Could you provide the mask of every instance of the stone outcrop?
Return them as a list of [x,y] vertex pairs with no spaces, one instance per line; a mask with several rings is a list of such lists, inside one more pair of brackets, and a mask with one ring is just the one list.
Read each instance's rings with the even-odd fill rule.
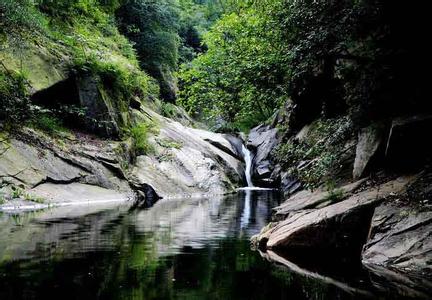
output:
[[[241,185],[243,174],[243,164],[239,157],[235,148],[225,135],[213,133],[203,130],[186,127],[177,122],[164,118],[147,108],[146,113],[134,112],[141,118],[152,118],[159,128],[158,132],[149,138],[149,142],[154,148],[154,153],[137,157],[134,165],[133,148],[127,140],[123,142],[104,140],[93,136],[80,133],[68,134],[61,138],[53,138],[32,129],[23,129],[21,133],[2,138],[0,149],[0,187],[2,187],[2,197],[11,200],[12,188],[26,190],[19,198],[25,197],[30,200],[42,197],[45,204],[56,203],[67,203],[87,201],[104,201],[137,199],[140,206],[151,206],[161,197],[174,196],[179,197],[209,194],[223,194],[230,191]],[[23,206],[21,201],[8,201],[5,205],[9,207],[14,205]]]
[[278,129],[270,126],[261,125],[252,129],[249,134],[246,145],[254,153],[253,164],[253,170],[254,170],[252,178],[256,185],[266,187],[274,187],[277,183],[270,177],[275,167],[271,159],[271,153],[279,141],[278,133]]
[[376,210],[373,219],[370,238],[365,246],[363,254],[363,261],[368,264],[378,265],[395,268],[404,271],[419,271],[425,274],[432,275],[432,255],[431,251],[432,247],[432,212],[427,210],[419,210],[418,207],[408,206],[403,206],[393,201],[380,205]]
[[244,172],[243,163],[240,159],[234,146],[224,135],[198,129],[186,127],[178,122],[163,117],[147,109],[145,114],[136,114],[136,118],[144,119],[149,118],[160,126],[160,130],[151,141],[155,149],[155,155],[139,156],[131,174],[134,181],[151,185],[161,197],[179,196],[195,196],[207,194],[221,194],[234,190],[237,186],[241,186]]
[[[254,241],[261,249],[281,249],[288,251],[305,253],[309,252],[326,253],[334,255],[343,254],[347,256],[360,258],[362,248],[367,239],[374,208],[387,197],[405,190],[408,184],[413,181],[415,177],[407,176],[390,181],[375,188],[370,188],[353,194],[346,199],[337,203],[330,202],[326,207],[306,209],[322,202],[322,199],[329,199],[328,195],[317,193],[313,196],[307,192],[300,194],[291,202],[289,198],[279,209],[283,209],[288,216],[285,220],[275,223],[262,231],[260,235],[254,237]],[[346,192],[354,192],[356,185],[343,187]],[[308,203],[302,204],[305,199],[310,199]]]
[[354,164],[353,173],[353,177],[355,181],[363,177],[368,168],[372,161],[377,155],[379,151],[381,145],[383,144],[385,136],[385,125],[373,124],[368,127],[361,129],[358,135],[358,140],[356,148],[356,154]]

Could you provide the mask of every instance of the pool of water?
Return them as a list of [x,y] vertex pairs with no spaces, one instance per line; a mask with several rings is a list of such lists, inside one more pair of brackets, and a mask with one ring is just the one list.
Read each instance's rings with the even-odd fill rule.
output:
[[99,206],[66,207],[16,215],[6,214],[0,215],[0,299],[231,299],[353,299],[372,298],[378,295],[392,299],[403,294],[391,290],[373,287],[361,277],[348,280],[334,279],[311,272],[303,272],[282,262],[270,262],[258,252],[250,249],[250,237],[258,232],[270,220],[271,210],[280,201],[276,191],[256,191],[246,190],[234,195],[209,199],[179,199],[161,200],[149,209],[131,209],[130,205],[110,204]]

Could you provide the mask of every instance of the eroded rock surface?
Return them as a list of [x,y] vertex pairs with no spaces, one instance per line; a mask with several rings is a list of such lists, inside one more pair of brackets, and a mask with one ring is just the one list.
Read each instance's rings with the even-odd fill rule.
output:
[[[302,202],[306,199],[311,199],[309,205],[318,203],[322,203],[322,199],[329,198],[325,195],[317,193],[313,197],[307,192],[303,192],[294,198],[292,205],[290,198],[280,207],[289,215],[286,219],[264,229],[261,234],[254,238],[254,242],[261,248],[268,249],[280,249],[298,251],[318,251],[317,249],[330,253],[343,253],[348,256],[360,257],[362,247],[367,240],[369,229],[375,206],[379,204],[387,197],[404,191],[409,183],[413,181],[415,177],[411,176],[406,176],[388,182],[377,187],[354,193],[346,199],[337,203],[330,203],[324,207],[307,209]],[[356,184],[344,188],[346,192],[355,190]]]

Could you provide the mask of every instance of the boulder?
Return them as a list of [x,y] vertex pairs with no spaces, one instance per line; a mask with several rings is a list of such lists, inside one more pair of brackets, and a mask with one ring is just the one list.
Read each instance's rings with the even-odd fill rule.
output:
[[359,132],[353,171],[353,177],[355,181],[363,177],[372,163],[373,159],[377,157],[380,147],[384,140],[385,126],[381,124],[374,124],[362,129]]
[[432,142],[431,144],[429,138],[432,128],[432,115],[419,115],[415,116],[400,118],[393,120],[385,152],[387,164],[393,168],[397,167],[405,169],[410,169],[424,166],[424,165],[432,159]]
[[86,129],[93,133],[107,137],[118,137],[120,131],[119,126],[124,125],[120,121],[118,109],[114,105],[107,94],[101,89],[98,78],[93,75],[87,75],[77,79],[79,102],[80,106],[85,109],[85,125]]
[[[313,192],[308,190],[304,190],[294,195],[280,205],[274,208],[275,212],[274,217],[277,219],[285,219],[290,213],[306,209],[312,209],[325,202],[329,201],[331,194],[336,191],[328,191],[320,189]],[[353,183],[345,185],[337,189],[340,193],[340,197],[339,201],[341,201],[354,193],[365,181],[365,179],[363,179]],[[332,200],[333,203],[336,200]]]
[[329,205],[323,208],[304,210],[289,215],[287,219],[278,223],[258,236],[253,239],[261,248],[278,250],[304,254],[308,253],[316,255],[319,254],[323,256],[341,256],[360,260],[362,247],[366,242],[374,209],[385,198],[390,195],[404,191],[407,185],[415,179],[411,176],[406,176],[390,181],[377,187],[366,190],[352,195],[347,199],[337,203]]
[[412,206],[401,206],[393,201],[384,203],[377,208],[374,214],[371,231],[371,236],[364,249],[363,256],[363,261],[368,264],[380,265],[386,267],[390,267],[404,271],[414,271],[432,275],[432,255],[431,251],[432,247],[432,211],[422,211]]
[[275,166],[271,163],[271,153],[278,143],[279,141],[278,132],[278,128],[272,128],[269,126],[264,125],[260,125],[260,126],[253,128],[250,133],[247,140],[246,146],[254,152],[253,167],[253,180],[271,179],[269,178]]

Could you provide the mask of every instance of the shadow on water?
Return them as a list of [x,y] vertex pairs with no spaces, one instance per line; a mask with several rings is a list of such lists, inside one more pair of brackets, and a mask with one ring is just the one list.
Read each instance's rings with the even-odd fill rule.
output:
[[250,251],[249,238],[267,224],[271,214],[271,208],[278,204],[279,198],[277,193],[269,191],[243,191],[235,195],[209,199],[160,200],[150,209],[131,209],[126,206],[113,205],[106,207],[60,208],[42,212],[20,220],[19,226],[11,216],[5,215],[0,216],[0,299],[40,299],[44,298],[75,299],[362,299],[374,294],[395,296],[371,287],[370,281],[362,286],[356,278],[348,283],[312,272],[305,273],[302,268],[292,264],[280,255]]

